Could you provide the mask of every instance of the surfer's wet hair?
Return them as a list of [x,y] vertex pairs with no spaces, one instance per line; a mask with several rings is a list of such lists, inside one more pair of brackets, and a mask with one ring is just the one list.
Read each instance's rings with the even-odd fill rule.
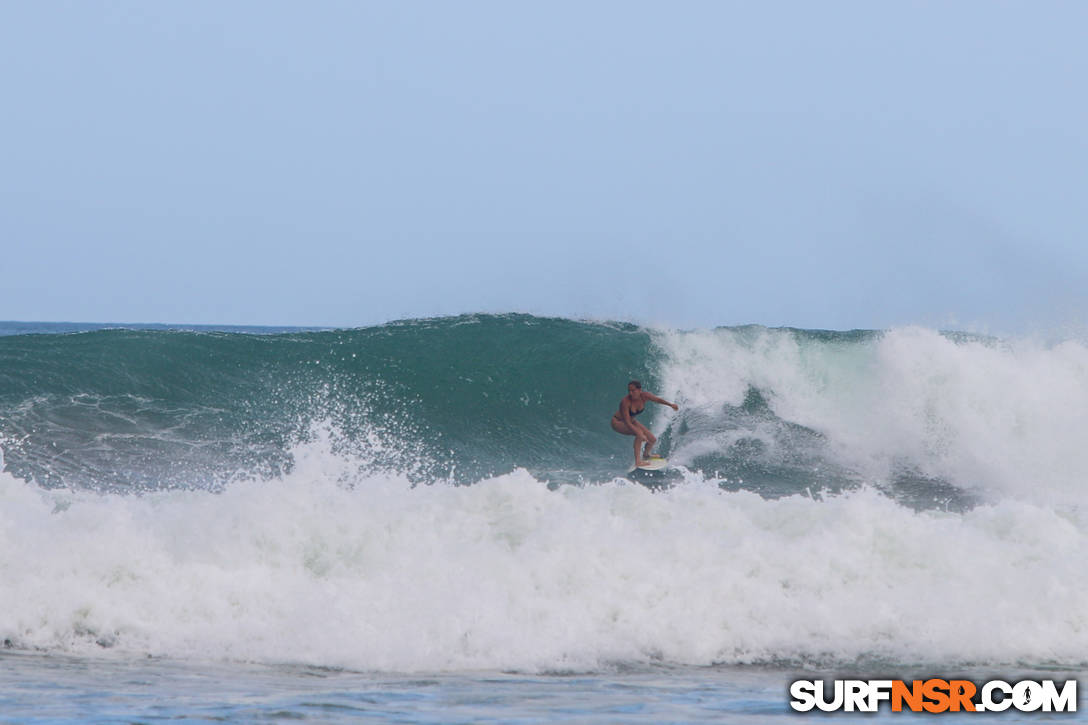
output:
[[640,381],[636,380],[633,380],[629,381],[628,386],[634,385],[637,389],[641,390],[642,389],[642,385]]

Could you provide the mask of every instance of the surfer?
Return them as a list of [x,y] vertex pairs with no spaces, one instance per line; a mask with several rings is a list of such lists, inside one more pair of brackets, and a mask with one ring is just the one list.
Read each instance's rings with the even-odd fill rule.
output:
[[[633,380],[628,383],[628,394],[621,400],[618,412],[613,415],[611,421],[611,428],[619,434],[635,436],[634,446],[635,466],[642,466],[647,464],[653,447],[656,443],[657,439],[646,426],[633,419],[645,410],[646,402],[650,401],[672,407],[676,411],[679,406],[643,390],[640,381]],[[640,458],[640,444],[643,445]]]

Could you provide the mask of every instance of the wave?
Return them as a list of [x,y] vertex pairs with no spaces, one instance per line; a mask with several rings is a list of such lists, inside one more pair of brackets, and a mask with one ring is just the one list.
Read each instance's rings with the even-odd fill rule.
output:
[[[719,663],[1084,664],[1088,592],[1075,568],[1088,548],[1088,524],[1081,503],[1088,457],[1079,440],[1088,407],[1088,349],[1076,340],[1048,345],[907,328],[885,331],[829,332],[749,327],[686,331],[514,315],[473,315],[360,329],[242,334],[230,332],[122,329],[0,337],[0,641],[14,648],[303,663],[371,670],[491,669],[580,670],[634,663]],[[666,477],[625,477],[631,442],[611,432],[608,420],[632,376],[682,409],[652,409],[649,420],[675,467]]]
[[514,315],[469,315],[348,330],[253,334],[159,330],[100,330],[76,334],[0,336],[0,442],[7,454],[7,471],[41,485],[116,490],[157,490],[167,487],[219,488],[238,477],[279,475],[290,469],[292,445],[309,440],[316,423],[337,430],[337,448],[378,470],[407,473],[416,481],[450,479],[465,483],[523,468],[555,482],[601,481],[626,470],[631,446],[607,425],[631,377],[683,406],[679,414],[651,405],[650,422],[673,461],[731,487],[775,495],[872,485],[915,506],[970,506],[976,501],[1009,495],[1077,500],[1088,473],[1088,450],[1079,442],[1088,422],[1088,347],[1074,340],[1054,345],[992,339],[913,328],[880,331],[831,332],[751,327],[685,331]]

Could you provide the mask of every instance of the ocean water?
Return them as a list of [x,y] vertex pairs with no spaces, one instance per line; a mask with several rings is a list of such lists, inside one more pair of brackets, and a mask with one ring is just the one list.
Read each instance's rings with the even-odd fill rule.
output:
[[[143,721],[162,719],[450,722],[773,722],[793,719],[787,690],[792,679],[856,677],[1078,678],[1088,662],[1088,516],[1083,489],[1088,473],[1088,345],[1004,340],[914,328],[836,332],[749,327],[686,331],[516,315],[469,315],[350,330],[113,328],[0,324],[0,721]],[[631,377],[681,408],[650,407],[649,422],[674,467],[665,473],[627,475],[632,443],[607,425]],[[1004,720],[1047,718],[1009,712]]]

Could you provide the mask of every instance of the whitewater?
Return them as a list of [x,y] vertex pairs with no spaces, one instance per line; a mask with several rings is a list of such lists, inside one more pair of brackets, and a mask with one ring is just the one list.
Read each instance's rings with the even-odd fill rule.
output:
[[[788,716],[783,683],[799,672],[857,672],[875,675],[1082,671],[1088,658],[1088,584],[1080,574],[1088,549],[1083,487],[1088,471],[1088,346],[1079,341],[1010,340],[917,328],[839,332],[750,327],[682,330],[515,315],[470,315],[346,330],[15,329],[0,337],[0,658],[17,675],[56,665],[73,681],[88,668],[181,667],[190,678],[225,669],[246,682],[269,675],[303,692],[299,672],[372,685],[379,680],[438,708],[453,679],[461,696],[496,687],[517,702],[526,681],[545,699],[576,680],[609,691],[635,677],[646,704],[709,686],[731,696],[673,711],[589,696],[573,720],[699,719],[710,711],[739,722]],[[612,433],[607,422],[632,377],[681,407],[652,409],[651,425],[674,466],[666,475],[627,476],[631,440]],[[278,706],[307,715],[307,695]],[[341,691],[341,704],[365,713],[364,704]],[[489,716],[484,697],[464,720]],[[747,705],[729,710],[747,687]],[[424,722],[425,708],[404,717]]]

